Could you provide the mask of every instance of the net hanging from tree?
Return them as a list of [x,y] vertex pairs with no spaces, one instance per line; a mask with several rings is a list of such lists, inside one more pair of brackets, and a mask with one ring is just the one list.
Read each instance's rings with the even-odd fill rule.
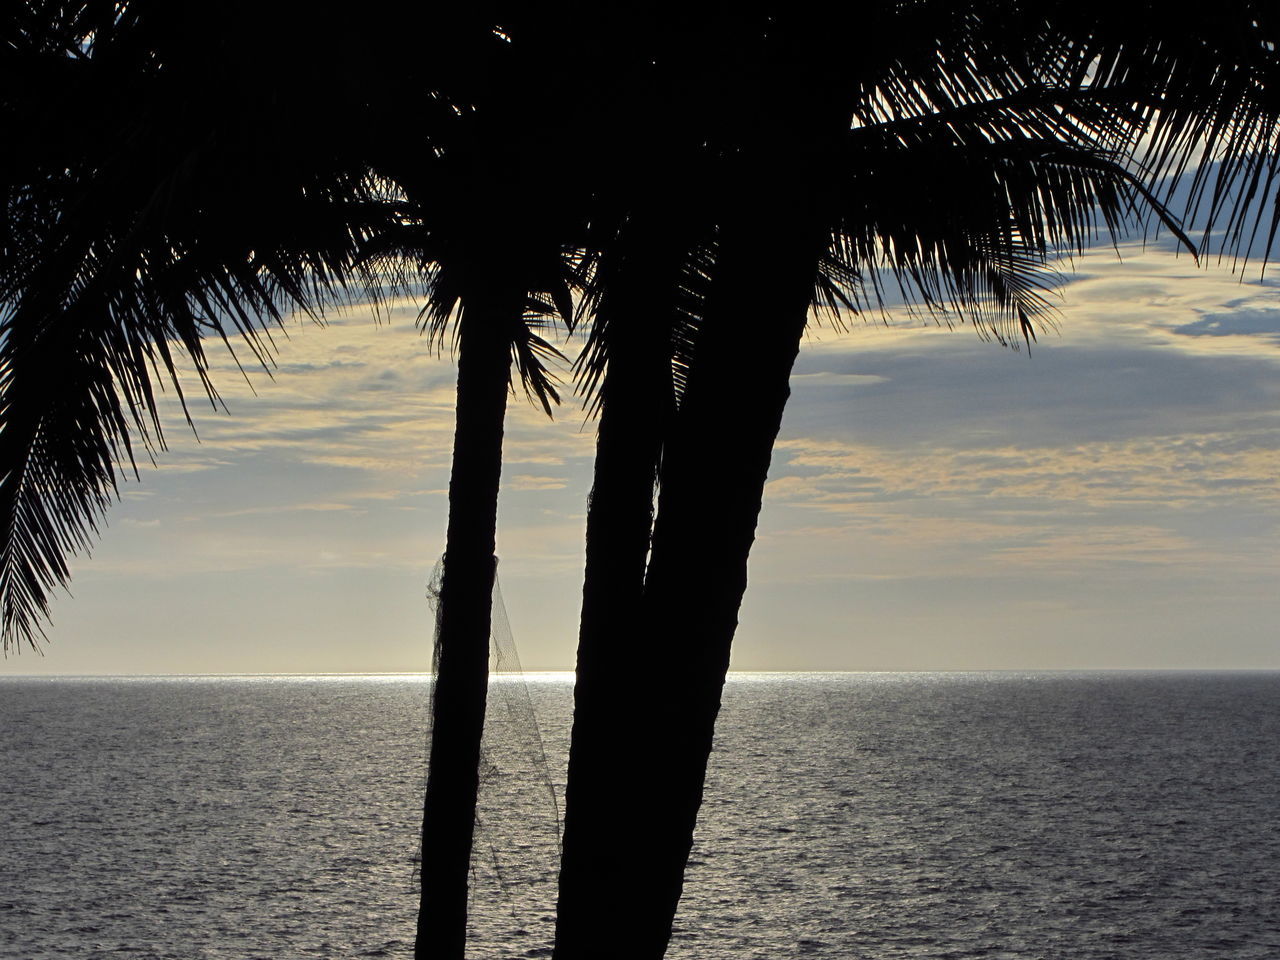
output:
[[[490,632],[488,702],[481,748],[470,898],[473,904],[481,897],[489,897],[495,887],[514,915],[522,905],[547,909],[554,903],[561,830],[558,799],[548,764],[530,687],[523,673],[498,580],[495,561]],[[440,591],[443,572],[443,557],[433,568],[426,591],[434,622],[432,671],[427,716],[433,716],[435,685],[440,654]]]

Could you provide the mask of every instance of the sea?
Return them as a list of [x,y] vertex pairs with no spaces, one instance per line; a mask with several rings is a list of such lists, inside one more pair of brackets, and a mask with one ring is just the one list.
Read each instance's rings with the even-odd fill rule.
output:
[[[1012,673],[734,674],[727,685],[696,843],[668,957],[682,960],[972,958],[1022,960],[1280,958],[1280,673]],[[0,678],[0,958],[220,960],[412,956],[429,682],[408,676]],[[473,881],[469,957],[485,960],[549,956],[554,932],[555,867],[572,699],[568,676],[495,678]]]

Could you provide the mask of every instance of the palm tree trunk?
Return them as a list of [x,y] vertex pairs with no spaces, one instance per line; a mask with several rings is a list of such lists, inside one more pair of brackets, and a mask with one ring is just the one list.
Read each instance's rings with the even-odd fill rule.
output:
[[771,456],[789,394],[789,378],[805,328],[820,247],[784,219],[774,227],[725,245],[717,282],[718,298],[699,349],[699,362],[663,465],[661,498],[646,586],[646,629],[655,645],[654,662],[673,665],[665,673],[648,765],[663,787],[652,806],[651,881],[665,896],[650,919],[654,940],[669,936],[683,882],[739,610],[747,582],[747,561],[754,538]]
[[[661,490],[640,618],[616,611],[614,619],[634,621],[626,661],[612,678],[612,691],[622,691],[609,708],[630,716],[631,733],[616,745],[610,783],[592,799],[613,838],[596,831],[595,875],[578,883],[573,913],[562,920],[556,956],[560,960],[607,954],[620,960],[657,960],[665,953],[681,891],[733,637],[771,454],[789,392],[788,380],[806,322],[821,243],[800,217],[784,212],[725,233],[687,393],[662,453]],[[565,929],[570,920],[582,925],[584,936]]]
[[496,520],[504,421],[511,362],[509,329],[521,320],[522,297],[490,295],[470,298],[461,321],[456,425],[449,495],[449,516],[438,619],[437,656],[432,708],[431,746],[424,806],[420,902],[414,960],[462,960],[465,949],[469,871],[478,784],[478,770],[487,694],[490,625],[495,558]]
[[652,528],[655,486],[664,430],[672,412],[671,343],[680,255],[670,237],[631,237],[625,247],[627,259],[609,286],[609,301],[602,305],[608,348],[594,477],[587,518],[586,559],[575,688],[575,709],[569,760],[555,955],[559,958],[599,957],[604,939],[615,935],[612,913],[598,909],[601,892],[617,884],[616,872],[628,870],[627,831],[619,832],[612,800],[618,784],[626,782],[628,758],[636,742],[644,736],[641,672],[635,671],[639,637],[636,632]]

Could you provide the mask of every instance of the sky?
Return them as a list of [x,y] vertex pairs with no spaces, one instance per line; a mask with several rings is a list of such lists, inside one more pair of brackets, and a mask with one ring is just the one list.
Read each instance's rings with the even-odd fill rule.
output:
[[[1280,287],[1251,266],[1244,273],[1174,255],[1166,246],[1127,244],[1084,254],[1060,289],[1058,321],[1027,354],[917,317],[854,323],[846,333],[815,325],[802,347],[770,476],[732,661],[734,670],[1280,669]],[[444,545],[455,370],[451,356],[434,352],[414,328],[417,306],[404,302],[377,324],[369,308],[353,307],[321,327],[302,319],[288,323],[272,376],[249,368],[249,384],[221,354],[213,373],[228,411],[193,405],[198,440],[170,410],[166,452],[126,484],[91,555],[75,559],[71,594],[57,596],[43,654],[10,654],[0,667],[7,674],[327,673],[418,672],[430,669],[431,616],[423,587]],[[510,403],[499,521],[500,581],[525,670],[572,669],[595,430],[568,389],[554,422],[521,398]],[[635,669],[662,669],[636,650]]]

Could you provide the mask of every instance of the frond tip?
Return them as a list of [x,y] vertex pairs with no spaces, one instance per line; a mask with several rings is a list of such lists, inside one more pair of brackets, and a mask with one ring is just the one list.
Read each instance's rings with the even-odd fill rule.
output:
[[[97,536],[97,520],[115,495],[114,462],[119,451],[110,430],[75,430],[74,424],[96,416],[104,398],[102,382],[84,393],[65,391],[59,396],[48,380],[31,403],[24,403],[14,388],[14,368],[7,355],[0,357],[0,524],[0,633],[4,653],[18,652],[24,644],[35,651],[43,638],[52,590],[69,582],[68,554],[87,548]],[[5,339],[4,354],[12,341]]]

